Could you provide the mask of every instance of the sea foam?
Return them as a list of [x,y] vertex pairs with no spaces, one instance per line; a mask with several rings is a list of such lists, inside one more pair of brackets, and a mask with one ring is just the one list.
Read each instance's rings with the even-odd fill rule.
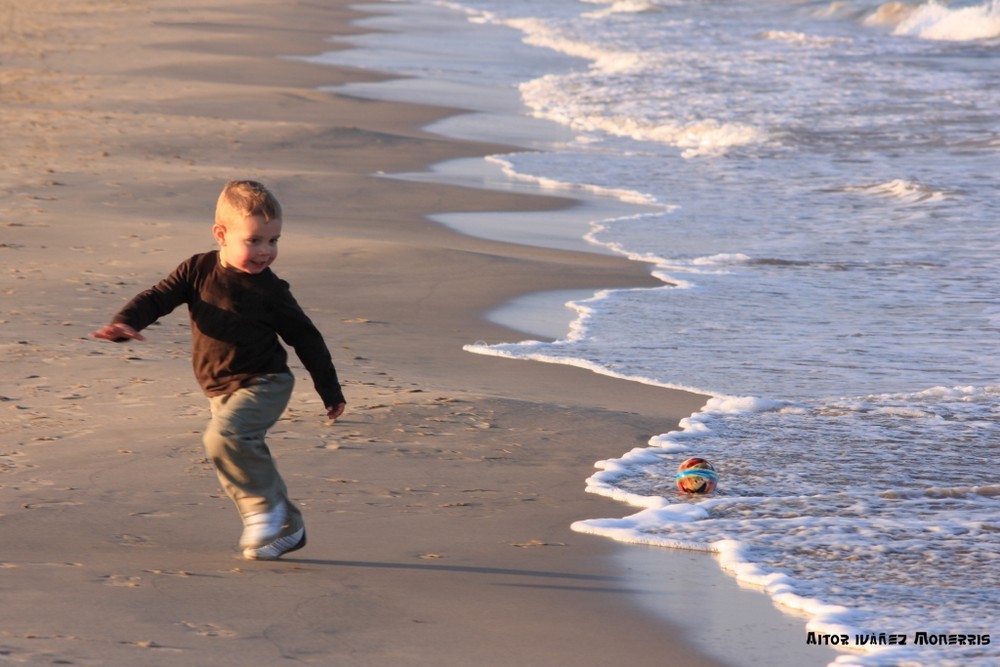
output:
[[966,41],[991,39],[1000,36],[1000,2],[994,0],[989,3],[977,6],[954,8],[935,2],[924,4],[904,14],[894,31],[896,35],[914,36],[930,40],[953,41]]

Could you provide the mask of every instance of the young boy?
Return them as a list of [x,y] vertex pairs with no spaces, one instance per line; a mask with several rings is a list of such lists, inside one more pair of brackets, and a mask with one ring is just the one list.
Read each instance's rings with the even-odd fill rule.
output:
[[306,545],[306,533],[301,513],[291,501],[265,442],[266,431],[280,418],[290,398],[294,381],[279,337],[292,347],[307,369],[332,421],[344,412],[345,401],[330,354],[322,336],[289,292],[289,286],[269,269],[275,259],[283,221],[279,202],[262,184],[252,181],[234,181],[227,183],[217,202],[213,234],[219,250],[193,256],[181,264],[169,277],[135,297],[106,325],[91,336],[118,342],[145,339],[139,332],[183,303],[187,303],[192,327],[192,359],[195,375],[210,402],[212,418],[202,439],[223,487],[238,508],[244,525],[240,543],[245,559],[272,560]]

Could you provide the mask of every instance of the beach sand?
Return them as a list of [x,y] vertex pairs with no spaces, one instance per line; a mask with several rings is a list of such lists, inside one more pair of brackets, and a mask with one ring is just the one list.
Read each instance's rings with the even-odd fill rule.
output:
[[[703,639],[650,609],[701,604],[696,594],[648,580],[659,567],[699,575],[717,568],[704,554],[665,553],[654,565],[622,564],[623,546],[568,530],[573,520],[627,514],[629,509],[583,491],[594,462],[626,452],[700,408],[705,397],[615,380],[571,367],[504,360],[465,353],[462,344],[521,337],[488,312],[527,292],[655,285],[644,266],[603,254],[522,246],[462,236],[424,218],[432,212],[551,210],[568,205],[563,200],[379,178],[371,174],[416,171],[439,160],[488,154],[498,146],[442,139],[419,129],[450,110],[334,96],[317,87],[379,79],[374,73],[283,59],[330,50],[326,37],[355,31],[348,2],[290,3],[218,0],[195,4],[178,0],[0,0],[0,112],[5,169],[0,172],[0,255],[4,260],[0,322],[0,530],[0,660],[17,664],[136,665],[272,665],[282,661],[320,665],[697,665],[734,664],[746,638]],[[203,454],[199,437],[209,412],[190,370],[187,314],[178,311],[147,331],[147,343],[115,345],[87,338],[133,295],[163,277],[186,257],[211,248],[210,219],[218,190],[230,178],[258,178],[273,187],[286,209],[282,252],[275,267],[329,339],[350,405],[343,419],[330,425],[302,367],[292,404],[271,435],[272,449],[310,530],[306,549],[278,562],[244,562],[237,553],[238,518]],[[716,615],[752,629],[761,626],[718,603]],[[701,584],[724,592],[729,582],[717,573]]]

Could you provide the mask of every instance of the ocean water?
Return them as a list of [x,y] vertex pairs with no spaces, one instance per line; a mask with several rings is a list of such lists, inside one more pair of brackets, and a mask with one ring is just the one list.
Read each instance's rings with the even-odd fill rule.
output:
[[[470,108],[469,135],[494,117],[493,134],[525,149],[488,158],[493,187],[506,181],[613,202],[580,233],[592,247],[647,263],[662,288],[606,291],[572,303],[578,317],[564,337],[467,346],[470,352],[577,365],[639,382],[700,391],[712,397],[704,409],[642,447],[597,464],[586,488],[636,507],[629,518],[583,520],[573,528],[629,542],[715,552],[726,571],[803,618],[803,639],[836,646],[844,665],[1000,665],[1000,426],[1000,1],[880,2],[860,0],[414,0],[390,5],[397,24],[377,24],[386,31],[349,39],[354,49],[325,54],[320,60],[385,70],[406,77],[378,94]],[[679,497],[673,483],[678,463],[689,456],[707,457],[720,472],[719,489],[710,497]],[[437,9],[407,21],[408,6]]]

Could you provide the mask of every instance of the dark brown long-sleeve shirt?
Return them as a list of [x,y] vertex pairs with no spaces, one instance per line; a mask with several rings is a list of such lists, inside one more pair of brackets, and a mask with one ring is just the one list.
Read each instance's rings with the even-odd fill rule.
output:
[[322,336],[291,294],[288,283],[280,279],[268,268],[259,274],[242,273],[222,266],[218,260],[218,251],[192,256],[160,283],[134,297],[113,319],[113,323],[124,323],[140,331],[185,302],[188,306],[192,329],[192,361],[195,375],[204,392],[209,396],[230,394],[263,374],[289,372],[287,354],[278,337],[293,348],[310,374],[316,390],[328,408],[345,401],[331,356]]

